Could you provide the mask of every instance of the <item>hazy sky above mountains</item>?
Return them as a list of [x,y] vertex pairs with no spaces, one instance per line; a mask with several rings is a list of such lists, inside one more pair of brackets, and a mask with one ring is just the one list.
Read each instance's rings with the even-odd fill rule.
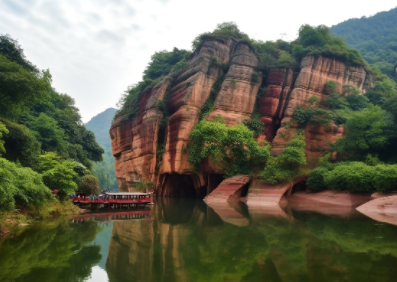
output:
[[95,115],[110,107],[114,107],[122,94],[129,85],[136,83],[141,79],[142,73],[154,52],[175,47],[179,48],[190,49],[192,40],[200,33],[213,30],[217,24],[226,21],[235,21],[241,30],[253,38],[264,40],[292,40],[296,38],[299,27],[303,24],[332,26],[348,19],[374,15],[381,11],[389,10],[397,6],[396,0],[361,1],[355,0],[336,0],[329,2],[314,0],[255,1],[207,0],[194,1],[184,0],[21,0],[0,0],[0,34],[9,34],[21,44],[28,59],[42,69],[49,68],[53,76],[53,85],[59,92],[68,94],[75,99],[85,122]]

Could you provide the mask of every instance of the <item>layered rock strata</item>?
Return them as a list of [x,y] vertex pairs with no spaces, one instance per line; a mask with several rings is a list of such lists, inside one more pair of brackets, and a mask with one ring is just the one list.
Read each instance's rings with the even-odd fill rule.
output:
[[[371,79],[363,67],[353,66],[349,66],[342,62],[334,58],[328,58],[321,56],[307,56],[302,59],[300,67],[300,71],[294,83],[294,86],[285,104],[285,109],[282,114],[281,128],[278,131],[273,141],[272,154],[277,155],[281,153],[287,143],[294,138],[296,124],[290,123],[294,111],[298,106],[307,107],[311,106],[308,100],[312,97],[316,97],[320,103],[315,105],[321,107],[320,102],[325,101],[330,93],[327,93],[324,88],[325,83],[329,81],[336,81],[336,93],[342,93],[342,89],[344,85],[352,85],[363,92],[371,85]],[[306,153],[306,157],[309,161],[316,158],[320,157],[322,151],[329,150],[328,142],[335,142],[337,138],[343,136],[343,126],[329,125],[331,126],[313,126],[309,123],[305,129]]]
[[215,101],[214,109],[207,118],[207,120],[213,120],[217,115],[221,115],[224,119],[227,125],[233,125],[241,123],[245,120],[250,118],[250,114],[253,112],[257,93],[262,82],[261,75],[254,70],[258,64],[258,60],[253,53],[249,46],[245,44],[238,44],[231,57],[230,66]]
[[115,158],[115,164],[116,174],[121,192],[122,191],[134,190],[134,183],[141,181],[149,181],[153,182],[156,180],[155,173],[157,158],[156,153],[159,127],[161,118],[164,116],[157,108],[157,103],[164,99],[166,92],[172,81],[172,77],[166,77],[151,90],[143,92],[139,103],[139,112],[137,117],[131,120],[123,120],[124,117],[120,115],[116,117],[110,129],[113,154]]
[[[308,56],[303,59],[296,80],[293,70],[280,68],[269,70],[267,83],[262,83],[262,74],[257,70],[258,60],[247,43],[230,40],[210,40],[205,42],[193,53],[189,62],[176,77],[167,76],[153,88],[140,94],[139,110],[137,116],[131,119],[124,115],[117,116],[110,130],[116,166],[116,174],[122,191],[134,191],[137,181],[154,182],[157,195],[166,196],[206,196],[223,181],[222,172],[216,170],[209,160],[204,160],[201,165],[199,171],[193,171],[188,160],[187,147],[190,133],[201,117],[211,121],[219,114],[229,126],[237,124],[249,119],[254,110],[256,98],[262,96],[259,107],[260,119],[265,124],[263,134],[258,137],[258,142],[265,140],[273,142],[272,155],[280,154],[286,145],[294,136],[297,126],[291,122],[291,116],[297,106],[309,107],[309,98],[316,96],[320,102],[326,100],[329,94],[324,89],[324,83],[334,80],[337,84],[336,92],[341,93],[343,85],[350,84],[364,92],[370,84],[370,79],[363,67],[348,66],[344,63],[332,58]],[[343,127],[334,125],[315,127],[309,124],[305,129],[306,147],[306,157],[308,161],[314,160],[313,165],[322,152],[329,149],[328,142],[333,142],[339,137],[343,136]],[[160,124],[163,114],[156,106],[163,98],[166,102],[170,116],[164,132],[159,136]],[[208,116],[203,117],[202,110],[206,102],[212,101],[213,107]],[[265,93],[258,93],[261,85],[267,85]],[[159,142],[164,144],[164,153],[158,151]],[[213,87],[221,84],[219,91]]]
[[284,110],[286,103],[287,98],[290,93],[293,80],[293,72],[291,69],[287,69],[272,69],[269,73],[267,82],[268,86],[265,93],[263,98],[261,99],[260,108],[261,120],[265,126],[265,133],[267,141],[272,141],[275,135],[277,130],[280,126],[280,122],[283,116]]

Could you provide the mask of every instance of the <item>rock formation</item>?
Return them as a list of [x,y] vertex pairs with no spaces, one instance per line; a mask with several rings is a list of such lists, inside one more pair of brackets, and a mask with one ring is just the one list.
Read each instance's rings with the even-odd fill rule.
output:
[[[296,77],[292,69],[281,68],[271,69],[267,75],[266,90],[260,90],[262,76],[257,68],[258,60],[249,45],[243,41],[212,39],[204,42],[192,55],[187,65],[175,77],[167,76],[153,88],[142,93],[139,104],[139,113],[134,119],[129,119],[122,115],[117,116],[110,130],[113,152],[115,159],[116,173],[121,191],[135,191],[135,184],[139,181],[153,182],[158,196],[206,196],[223,181],[222,172],[216,170],[209,160],[203,161],[198,171],[193,171],[189,162],[186,150],[190,133],[199,120],[206,102],[213,99],[213,107],[206,119],[211,120],[220,114],[228,125],[234,125],[250,119],[258,94],[261,98],[259,105],[260,120],[266,125],[258,140],[265,140],[273,142],[272,155],[280,154],[288,141],[292,139],[296,130],[296,125],[291,122],[291,116],[298,105],[307,106],[309,98],[316,96],[319,101],[324,101],[329,93],[324,91],[324,84],[331,80],[337,83],[337,92],[341,94],[343,85],[350,84],[364,92],[370,86],[370,79],[363,67],[349,66],[334,58],[307,56],[302,59],[300,69]],[[315,162],[323,150],[329,149],[328,141],[332,142],[343,135],[343,127],[334,125],[313,127],[309,124],[305,130],[307,160]],[[164,154],[158,150],[160,124],[163,114],[157,107],[158,101],[165,99],[170,116],[165,130],[164,145]],[[214,84],[222,85],[217,93],[212,93]]]
[[[352,85],[364,92],[370,85],[370,77],[366,72],[364,67],[358,67],[348,66],[344,63],[334,58],[327,58],[320,56],[316,57],[312,56],[307,56],[302,59],[299,73],[297,77],[292,90],[285,104],[282,114],[281,127],[278,131],[273,141],[272,153],[276,155],[281,153],[286,144],[292,139],[295,132],[294,128],[289,129],[285,124],[291,122],[291,116],[298,105],[309,106],[308,102],[311,97],[316,96],[320,102],[326,100],[328,95],[324,88],[324,84],[329,81],[335,81],[337,85],[336,92],[341,94],[343,85]],[[343,127],[334,125],[326,126],[313,126],[308,124],[305,130],[306,152],[306,157],[308,161],[321,156],[321,151],[325,150],[329,150],[328,141],[333,142],[339,137],[343,136]],[[292,128],[295,125],[291,124]]]

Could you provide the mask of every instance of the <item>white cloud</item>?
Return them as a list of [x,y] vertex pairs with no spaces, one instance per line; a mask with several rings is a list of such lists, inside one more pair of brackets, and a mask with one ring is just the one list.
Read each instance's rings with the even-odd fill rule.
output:
[[24,49],[28,59],[42,69],[49,68],[53,74],[54,85],[59,92],[66,93],[74,97],[85,122],[108,107],[114,107],[123,91],[131,84],[138,82],[142,78],[142,73],[154,52],[165,49],[170,50],[174,47],[190,49],[192,40],[200,33],[212,30],[218,22],[235,21],[241,29],[255,39],[276,40],[283,34],[284,38],[290,40],[295,38],[300,26],[306,23],[313,25],[324,24],[330,26],[353,17],[369,16],[381,11],[390,9],[396,6],[395,1],[387,0],[372,2],[366,2],[354,0],[337,0],[327,3],[311,0],[260,1],[248,0],[244,1],[210,0],[195,1],[181,0],[48,0],[1,0],[0,5],[0,33],[7,33],[18,40]]

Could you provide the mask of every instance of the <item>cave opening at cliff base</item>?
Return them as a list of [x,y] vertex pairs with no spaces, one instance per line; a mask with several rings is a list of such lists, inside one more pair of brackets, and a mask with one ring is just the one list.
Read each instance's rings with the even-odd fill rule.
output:
[[191,175],[182,174],[174,173],[169,174],[162,175],[165,179],[161,191],[161,196],[168,197],[196,197],[197,193],[195,187],[194,182]]

